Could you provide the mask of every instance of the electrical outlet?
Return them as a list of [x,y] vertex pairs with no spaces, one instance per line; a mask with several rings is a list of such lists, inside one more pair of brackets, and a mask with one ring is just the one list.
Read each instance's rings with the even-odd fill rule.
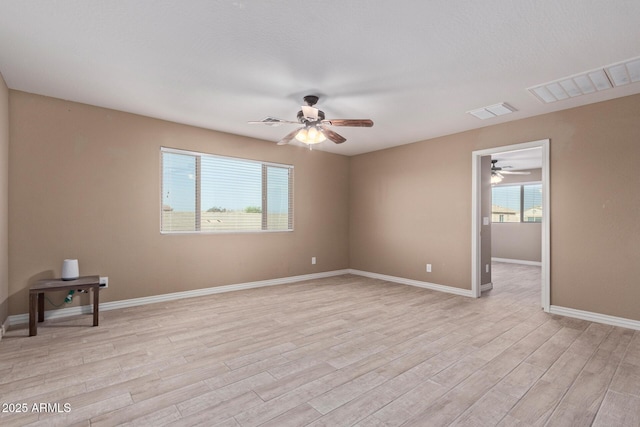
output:
[[490,269],[489,264],[486,264],[486,273],[489,273]]
[[426,272],[430,273],[431,271],[432,273],[432,265],[430,264],[426,264]]
[[101,289],[108,288],[108,277],[104,277],[102,275],[99,279],[100,287]]
[[316,264],[316,257],[312,257],[311,260],[311,264],[314,265]]

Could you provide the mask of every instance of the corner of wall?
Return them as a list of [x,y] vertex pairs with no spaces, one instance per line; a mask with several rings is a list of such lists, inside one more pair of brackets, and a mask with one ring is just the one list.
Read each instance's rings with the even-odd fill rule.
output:
[[9,89],[0,71],[0,329],[0,339],[4,333],[4,326],[8,316],[8,302],[9,290],[8,267],[8,201],[8,180],[9,176],[8,172],[9,162]]

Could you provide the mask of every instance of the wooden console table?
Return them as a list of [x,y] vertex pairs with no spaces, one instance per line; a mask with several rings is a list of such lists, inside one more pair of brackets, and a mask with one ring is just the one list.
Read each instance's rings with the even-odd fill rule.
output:
[[98,326],[99,304],[99,288],[100,290],[99,275],[94,276],[84,276],[74,280],[48,279],[44,280],[40,280],[30,287],[29,294],[29,336],[33,336],[37,335],[36,313],[36,306],[37,308],[38,323],[44,321],[44,292],[79,290],[86,290],[91,289],[93,294],[93,326]]

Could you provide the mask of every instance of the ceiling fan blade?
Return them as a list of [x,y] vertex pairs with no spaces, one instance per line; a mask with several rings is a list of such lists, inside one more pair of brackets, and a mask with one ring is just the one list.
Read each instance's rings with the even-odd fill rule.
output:
[[532,172],[528,172],[520,171],[522,172],[516,171],[501,170],[501,173],[505,174],[518,175],[530,175],[531,173]]
[[369,119],[331,119],[329,120],[323,120],[322,123],[331,125],[336,126],[364,127],[373,127],[373,121]]
[[299,128],[295,130],[286,135],[286,136],[279,141],[278,140],[277,145],[284,145],[288,144],[294,139],[296,135],[302,128]]
[[324,135],[330,140],[337,144],[340,144],[346,141],[346,138],[333,131],[325,126],[321,126],[321,130]]
[[268,117],[260,121],[248,121],[248,124],[264,124],[270,126],[278,126],[282,124],[298,124],[298,122],[297,122],[286,120],[281,119],[273,117]]

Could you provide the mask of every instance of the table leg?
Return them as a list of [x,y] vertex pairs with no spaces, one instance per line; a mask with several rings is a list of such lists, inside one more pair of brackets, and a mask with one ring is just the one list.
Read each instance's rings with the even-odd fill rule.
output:
[[99,312],[99,286],[97,286],[92,288],[93,296],[93,326],[98,326]]
[[44,322],[44,304],[45,300],[44,297],[44,293],[39,293],[37,294],[38,312],[38,322]]
[[29,296],[29,336],[33,336],[37,335],[36,313],[37,303],[38,294],[34,293],[30,293]]

